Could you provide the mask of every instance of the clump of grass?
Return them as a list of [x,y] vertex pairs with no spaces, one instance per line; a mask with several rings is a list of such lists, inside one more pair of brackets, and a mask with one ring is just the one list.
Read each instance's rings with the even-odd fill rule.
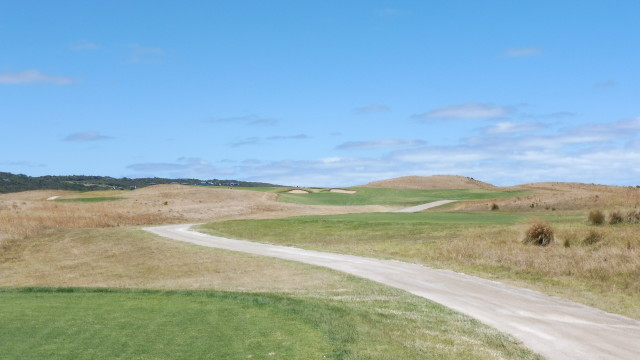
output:
[[611,225],[615,225],[623,222],[624,220],[624,218],[621,212],[616,210],[609,213],[609,224]]
[[591,230],[586,236],[583,240],[583,244],[588,245],[592,245],[597,243],[601,241],[602,239],[602,234],[598,232]]
[[499,210],[499,208],[498,204],[494,203],[492,203],[490,207],[490,210],[493,211]]
[[604,224],[605,218],[605,216],[603,212],[599,210],[593,210],[589,212],[588,218],[588,222],[592,225],[600,225]]
[[543,222],[534,222],[527,230],[523,242],[526,244],[532,244],[540,246],[546,246],[551,244],[554,240],[554,234],[553,230],[551,226]]
[[640,223],[640,211],[632,210],[631,210],[627,213],[626,218],[626,222],[634,224]]

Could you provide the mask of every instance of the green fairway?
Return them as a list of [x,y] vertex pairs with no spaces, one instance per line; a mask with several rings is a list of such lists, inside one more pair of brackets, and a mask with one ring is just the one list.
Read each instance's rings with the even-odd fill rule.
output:
[[[208,292],[204,293],[119,292],[76,290],[69,291],[0,292],[0,346],[3,358],[18,359],[151,359],[238,359],[242,358],[267,359],[270,354],[289,359],[316,359],[331,355],[333,351],[341,351],[340,346],[349,340],[348,324],[341,324],[344,334],[320,330],[308,317],[298,315],[305,310],[301,304],[276,297]],[[328,324],[337,321],[329,309],[318,309],[319,313],[326,312]]]
[[168,291],[77,289],[70,288],[0,289],[0,358],[7,359],[346,359],[540,359],[513,339],[476,321],[433,303],[401,291],[355,279],[359,291],[350,290],[332,295],[320,292],[314,296],[300,296],[207,291]]
[[480,189],[434,190],[389,189],[383,188],[354,187],[349,189],[357,192],[350,194],[331,192],[327,189],[305,189],[309,194],[293,194],[286,192],[290,189],[282,188],[245,188],[243,189],[279,193],[278,201],[309,205],[339,205],[343,206],[352,205],[396,205],[411,206],[444,199],[453,200],[472,200],[522,196],[526,192],[518,191],[499,191]]

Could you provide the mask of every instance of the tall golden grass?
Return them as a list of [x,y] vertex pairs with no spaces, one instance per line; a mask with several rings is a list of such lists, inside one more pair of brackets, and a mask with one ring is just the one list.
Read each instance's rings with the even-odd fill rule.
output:
[[25,238],[39,234],[51,229],[72,228],[92,228],[160,224],[179,221],[183,218],[178,215],[172,215],[161,212],[155,212],[134,207],[129,209],[117,207],[110,203],[63,203],[50,201],[33,203],[23,202],[13,202],[9,205],[5,204],[0,209],[0,233],[5,237]]

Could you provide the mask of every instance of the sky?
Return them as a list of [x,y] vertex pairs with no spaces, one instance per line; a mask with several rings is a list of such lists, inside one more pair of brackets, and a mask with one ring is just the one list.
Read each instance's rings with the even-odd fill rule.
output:
[[351,186],[400,176],[445,174],[466,176],[498,185],[553,181],[625,185],[640,185],[640,28],[637,24],[639,0],[486,0],[412,1],[344,0],[106,1],[0,0],[0,171],[31,175],[97,175],[117,177],[161,177],[257,181],[294,186]]

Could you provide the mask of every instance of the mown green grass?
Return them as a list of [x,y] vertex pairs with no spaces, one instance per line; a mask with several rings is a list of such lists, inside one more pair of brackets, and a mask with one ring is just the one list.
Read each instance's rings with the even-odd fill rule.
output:
[[[210,223],[200,227],[205,232],[235,238],[308,247],[318,249],[346,251],[363,255],[387,257],[393,255],[398,255],[391,244],[400,247],[407,243],[413,244],[417,242],[424,244],[439,240],[441,234],[459,233],[471,226],[482,228],[499,225],[512,225],[527,219],[527,215],[503,212],[488,212],[466,213],[449,212],[445,213],[425,212],[423,213],[368,213],[296,217],[280,219],[250,220],[238,220]],[[379,248],[381,243],[391,254]]]
[[86,197],[84,198],[77,198],[61,199],[57,199],[54,201],[67,202],[74,202],[93,203],[98,202],[115,201],[124,199],[125,198],[117,197]]
[[291,194],[287,192],[289,188],[243,188],[249,190],[273,192],[279,194],[278,201],[309,205],[337,205],[341,206],[358,205],[396,205],[411,206],[444,199],[453,200],[473,200],[512,197],[522,196],[526,192],[518,191],[503,191],[479,189],[432,190],[393,189],[379,188],[355,187],[349,189],[357,192],[353,194],[347,194],[332,192],[327,189],[313,189],[309,194]]
[[2,358],[25,359],[305,359],[540,359],[513,339],[473,320],[443,307],[397,290],[376,286],[366,288],[374,293],[352,294],[352,298],[312,296],[298,297],[289,295],[207,291],[169,291],[54,288],[8,289],[0,290],[0,343]]

